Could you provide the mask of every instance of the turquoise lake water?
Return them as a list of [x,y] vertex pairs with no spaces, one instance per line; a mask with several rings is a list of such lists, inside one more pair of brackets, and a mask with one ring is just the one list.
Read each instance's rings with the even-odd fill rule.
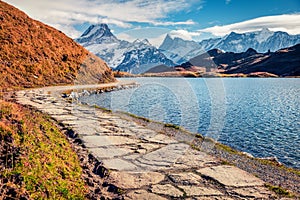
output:
[[115,110],[122,110],[155,120],[180,125],[193,132],[197,132],[237,149],[251,154],[256,157],[277,157],[279,161],[290,167],[300,168],[300,118],[299,114],[300,106],[300,79],[292,78],[288,79],[284,78],[133,78],[141,85],[136,88],[82,97],[80,101],[90,104],[96,104],[100,106]]

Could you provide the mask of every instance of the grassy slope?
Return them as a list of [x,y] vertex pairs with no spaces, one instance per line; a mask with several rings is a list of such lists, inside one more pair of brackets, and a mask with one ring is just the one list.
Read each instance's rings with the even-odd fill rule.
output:
[[[77,156],[73,151],[64,134],[62,134],[56,126],[50,121],[48,117],[12,103],[5,102],[0,100],[0,143],[8,142],[11,148],[18,151],[13,152],[4,150],[9,147],[2,149],[2,153],[1,161],[4,166],[1,166],[1,178],[3,182],[2,188],[7,187],[14,188],[15,192],[6,193],[0,190],[0,200],[6,196],[18,196],[26,194],[35,199],[41,198],[43,199],[47,198],[56,199],[64,198],[69,199],[83,199],[87,191],[81,178],[81,170]],[[20,175],[23,181],[16,182],[16,175]]]

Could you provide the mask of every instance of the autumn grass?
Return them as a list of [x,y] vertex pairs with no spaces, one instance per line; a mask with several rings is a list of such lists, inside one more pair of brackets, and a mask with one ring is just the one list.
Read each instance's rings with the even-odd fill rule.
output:
[[279,186],[274,186],[269,184],[265,184],[265,185],[268,189],[272,191],[281,197],[284,197],[291,198],[295,197],[295,195],[289,191]]
[[20,149],[16,164],[10,167],[0,170],[2,176],[8,178],[16,174],[20,174],[23,179],[23,183],[20,189],[27,192],[31,198],[36,199],[83,199],[87,191],[81,176],[82,172],[77,155],[72,149],[65,136],[50,120],[47,116],[12,103],[7,102],[0,100],[0,133],[2,140],[7,136],[12,136],[14,146]]

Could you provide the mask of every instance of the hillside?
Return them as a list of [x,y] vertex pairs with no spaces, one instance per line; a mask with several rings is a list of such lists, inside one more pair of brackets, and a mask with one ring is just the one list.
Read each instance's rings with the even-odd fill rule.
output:
[[[81,83],[90,82],[109,82],[114,80],[111,70],[107,66],[105,62],[90,53],[71,39],[61,32],[51,27],[32,19],[21,11],[1,1],[0,2],[0,88],[17,87],[30,87],[63,84],[70,84],[77,80]],[[85,79],[82,81],[83,76]]]
[[262,57],[261,58],[251,59],[249,63],[243,62],[240,64],[236,64],[229,67],[225,72],[231,74],[234,73],[242,73],[247,74],[255,72],[266,72],[274,74],[281,76],[300,76],[300,44],[287,48],[285,48],[269,54]]

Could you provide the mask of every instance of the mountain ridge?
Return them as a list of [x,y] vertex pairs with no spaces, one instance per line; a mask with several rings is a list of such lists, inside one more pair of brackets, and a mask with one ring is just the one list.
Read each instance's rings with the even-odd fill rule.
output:
[[300,76],[300,44],[290,47],[281,49],[275,52],[259,53],[255,50],[251,48],[244,52],[239,53],[229,52],[224,52],[218,49],[213,49],[207,52],[195,57],[191,59],[187,62],[177,66],[188,70],[191,69],[198,68],[205,69],[205,71],[221,73],[226,74],[247,74],[263,72],[267,73],[274,74],[281,77],[292,76]]
[[[212,49],[219,49],[226,52],[231,52],[238,53],[247,51],[247,49],[252,48],[259,52],[263,53],[270,51],[274,52],[280,49],[290,47],[299,43],[300,43],[300,34],[296,35],[289,35],[288,33],[280,31],[274,32],[266,28],[258,31],[244,33],[240,33],[232,32],[223,37],[219,38],[211,38],[203,40],[199,42],[197,47],[188,49],[181,48],[187,50],[183,52],[185,53],[180,53],[179,47],[175,48],[174,47],[179,39],[166,36],[165,39],[159,48],[163,50],[164,52],[168,52],[167,57],[171,59],[176,58],[175,63],[180,64],[196,56],[206,52]],[[180,39],[182,43],[189,44],[196,41],[191,41]],[[168,45],[164,44],[167,40]]]
[[[136,40],[133,42],[129,42],[124,40],[120,40],[115,36],[111,32],[109,28],[106,24],[100,24],[96,25],[91,25],[84,33],[81,37],[74,40],[89,50],[94,53],[99,57],[105,60],[112,69],[136,74],[145,72],[150,68],[157,65],[164,64],[169,66],[176,65],[173,61],[169,59],[163,54],[155,47],[151,45],[147,39],[141,40]],[[90,32],[94,33],[89,35]]]

